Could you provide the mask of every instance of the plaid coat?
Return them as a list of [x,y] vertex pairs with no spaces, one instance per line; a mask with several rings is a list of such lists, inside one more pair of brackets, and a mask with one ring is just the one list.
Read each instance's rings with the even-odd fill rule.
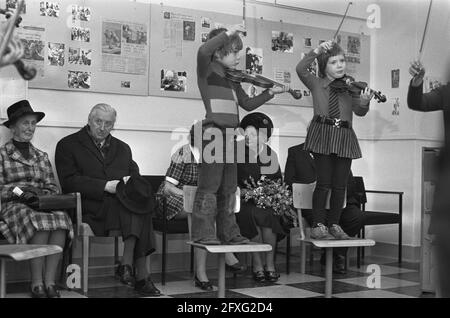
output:
[[20,188],[31,187],[41,190],[43,194],[58,194],[59,190],[57,186],[51,164],[46,153],[39,150],[30,143],[30,157],[27,161],[20,152],[14,145],[12,141],[8,141],[5,145],[0,148],[0,198],[2,202],[0,214],[0,231],[7,239],[11,243],[17,243],[26,244],[33,236],[36,231],[68,230],[71,238],[73,235],[73,228],[70,218],[66,213],[59,211],[54,211],[51,213],[43,213],[35,211],[24,204],[12,201],[16,196],[11,192],[16,186]]
[[[198,165],[195,160],[188,144],[186,144],[177,150],[172,156],[170,165],[166,173],[166,177],[169,177],[179,182],[177,186],[180,190],[185,185],[197,186],[198,176]],[[175,217],[183,208],[183,196],[167,195],[164,192],[164,181],[158,190],[157,202],[158,206],[157,212],[159,217],[162,217],[161,207],[163,206],[159,195],[166,196],[167,218],[169,220]]]

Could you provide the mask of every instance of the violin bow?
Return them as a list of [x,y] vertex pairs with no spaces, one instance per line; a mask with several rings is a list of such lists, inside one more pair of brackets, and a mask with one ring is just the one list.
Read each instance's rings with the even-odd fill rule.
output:
[[24,0],[20,0],[18,1],[16,10],[12,16],[8,19],[6,23],[8,23],[5,33],[2,38],[2,41],[0,45],[0,59],[4,54],[8,45],[13,34],[14,29],[16,26],[16,21],[22,9],[24,2]]
[[423,47],[426,35],[426,34],[428,27],[429,20],[432,4],[433,0],[430,0],[427,16],[423,34],[419,51],[418,60],[420,61],[422,57]]
[[[246,29],[246,0],[243,0],[243,19],[242,23],[245,29]],[[247,32],[245,32],[247,31],[243,32],[243,36],[247,36]]]
[[350,1],[347,6],[346,10],[342,19],[333,37],[333,42],[336,42],[336,40],[340,30],[347,15],[350,5],[352,5],[352,2]]

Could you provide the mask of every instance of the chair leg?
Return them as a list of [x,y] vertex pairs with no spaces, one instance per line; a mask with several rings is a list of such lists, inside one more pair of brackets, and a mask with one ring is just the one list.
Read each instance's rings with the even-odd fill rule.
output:
[[[359,269],[361,265],[361,247],[357,247],[357,268]],[[358,238],[361,238],[361,232],[358,233]]]
[[[361,257],[363,262],[364,262],[365,254],[365,248],[364,245],[361,249]],[[362,230],[362,238],[365,239],[365,227],[363,227]]]
[[190,273],[192,274],[194,271],[194,248],[191,244],[190,251]]
[[290,270],[290,261],[291,245],[291,241],[290,232],[286,237],[286,272],[289,276]]
[[166,261],[167,243],[167,236],[165,232],[163,232],[162,239],[162,268],[161,283],[163,286],[165,285],[166,277],[165,278],[166,272]]
[[300,259],[301,265],[301,269],[300,267],[301,274],[305,274],[306,264],[306,243],[302,241],[300,242],[301,256],[301,261]]
[[88,274],[89,258],[89,236],[83,236],[82,239],[83,240],[82,247],[82,257],[83,277],[83,293],[86,295],[88,291],[88,278],[89,272]]
[[274,253],[274,263],[276,267],[277,254],[278,248],[278,240],[275,244]]
[[313,268],[314,264],[314,258],[313,249],[313,245],[311,244],[309,248],[309,264],[311,269]]
[[399,225],[399,229],[398,231],[399,235],[398,240],[399,244],[398,249],[398,261],[400,265],[402,262],[402,224],[400,221]]

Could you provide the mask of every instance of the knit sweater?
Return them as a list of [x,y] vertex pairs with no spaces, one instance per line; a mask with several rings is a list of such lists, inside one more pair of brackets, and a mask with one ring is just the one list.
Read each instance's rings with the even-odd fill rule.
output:
[[206,112],[206,117],[204,124],[212,123],[221,128],[236,128],[239,124],[239,105],[247,111],[251,111],[262,105],[273,97],[267,90],[255,97],[251,98],[245,93],[240,84],[234,83],[229,80],[225,77],[226,71],[225,67],[217,61],[213,61],[213,56],[215,51],[225,45],[229,39],[225,31],[205,42],[199,49],[197,59],[197,71],[198,85],[205,108]]

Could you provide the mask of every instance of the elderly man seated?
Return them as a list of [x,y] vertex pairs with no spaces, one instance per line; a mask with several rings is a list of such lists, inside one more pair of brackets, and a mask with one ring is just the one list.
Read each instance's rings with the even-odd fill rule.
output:
[[80,192],[82,197],[83,221],[89,224],[95,235],[103,236],[108,235],[110,231],[121,231],[124,243],[123,261],[118,270],[118,274],[122,283],[134,287],[141,294],[147,296],[160,296],[160,292],[152,283],[146,265],[146,257],[155,250],[154,237],[152,222],[152,206],[148,202],[152,199],[148,189],[149,185],[139,175],[139,168],[132,158],[131,148],[124,142],[110,135],[116,121],[116,111],[108,104],[97,104],[92,109],[88,118],[88,124],[79,131],[62,139],[57,145],[55,159],[56,166],[61,185],[64,192]]

